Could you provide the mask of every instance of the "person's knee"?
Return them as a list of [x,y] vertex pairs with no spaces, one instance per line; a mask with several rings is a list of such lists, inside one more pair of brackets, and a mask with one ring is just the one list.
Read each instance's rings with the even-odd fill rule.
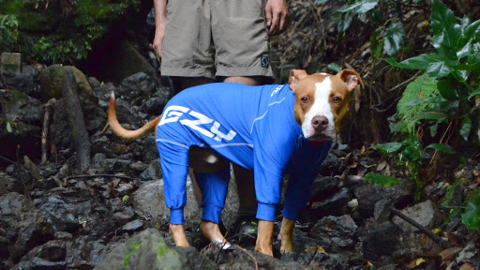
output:
[[203,148],[197,147],[191,147],[189,153],[189,164],[193,171],[199,173],[210,173],[217,172],[224,169],[228,166],[228,162],[223,158],[219,155],[209,150]]

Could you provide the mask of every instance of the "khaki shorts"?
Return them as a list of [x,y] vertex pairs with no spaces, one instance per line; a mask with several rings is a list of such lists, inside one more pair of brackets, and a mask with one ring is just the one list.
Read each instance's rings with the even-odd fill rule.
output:
[[215,78],[217,76],[273,76],[268,57],[269,45],[268,32],[265,26],[265,15],[264,6],[265,0],[169,0],[167,6],[167,19],[164,40],[162,46],[162,55],[161,72],[163,76],[175,76]]

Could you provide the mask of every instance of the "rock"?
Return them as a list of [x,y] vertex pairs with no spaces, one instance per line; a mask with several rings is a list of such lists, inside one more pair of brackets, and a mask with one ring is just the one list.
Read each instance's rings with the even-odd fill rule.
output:
[[29,157],[25,155],[24,158],[24,163],[25,167],[29,172],[32,177],[36,180],[38,180],[42,178],[42,177],[38,168],[35,163],[32,162]]
[[151,115],[160,115],[168,101],[165,97],[159,96],[158,97],[154,97],[147,99],[147,101],[142,105],[141,110]]
[[142,101],[155,91],[156,87],[156,82],[154,79],[142,72],[139,72],[128,77],[123,80],[120,84],[117,95],[125,100],[129,101],[133,105],[138,105],[136,106],[142,105]]
[[[39,125],[42,123],[44,115],[44,111],[40,102],[24,93],[14,90],[4,91],[0,92],[3,101],[2,104],[2,111],[5,118],[11,121],[18,122],[16,121],[24,122],[27,124],[34,124]],[[13,131],[16,130],[14,126]]]
[[343,189],[331,197],[316,205],[312,207],[312,210],[318,218],[331,215],[336,216],[344,214],[347,208],[347,203],[352,200],[352,196],[350,194],[348,189]]
[[160,163],[160,159],[159,158],[155,160],[154,160],[149,164],[147,169],[139,175],[140,179],[141,179],[144,181],[154,180],[158,180],[162,178],[163,176],[161,167]]
[[159,154],[156,142],[156,138],[153,136],[147,136],[142,142],[143,149],[141,153],[141,157],[144,162],[147,163],[154,161],[159,159]]
[[39,96],[39,92],[37,88],[34,83],[34,78],[32,74],[24,73],[3,72],[2,76],[3,80],[0,81],[0,87],[21,92],[30,96],[37,97]]
[[[6,52],[6,51],[1,53],[1,59],[0,72],[2,73],[6,72],[19,73],[21,72],[21,54],[19,53],[14,53]],[[7,24],[8,26],[8,21]]]
[[121,269],[126,268],[142,270],[169,269],[219,269],[216,265],[207,259],[193,248],[172,248],[167,246],[159,231],[152,229],[148,229],[128,239],[125,243],[120,245],[115,249],[101,262],[93,269],[98,270],[102,270]]
[[[401,212],[407,216],[411,218],[420,224],[429,229],[433,229],[440,225],[444,219],[444,215],[435,206],[430,200],[429,200],[402,210]],[[418,229],[397,216],[394,215],[393,222],[401,227],[405,231],[410,231],[414,232],[419,230]]]
[[21,193],[23,192],[23,186],[19,180],[8,175],[2,172],[0,172],[0,196],[6,194],[10,192],[14,192]]
[[38,211],[26,197],[17,193],[13,192],[0,197],[0,218],[2,225],[7,232],[8,230],[7,237],[9,241],[8,251],[13,262],[17,262],[22,256],[35,247],[44,244],[53,238],[53,235],[47,225],[47,221],[40,211]]
[[108,173],[115,173],[120,171],[124,171],[128,170],[129,166],[130,165],[132,161],[127,159],[112,158],[110,159],[106,159],[106,168],[105,168]]
[[117,89],[113,83],[109,82],[108,83],[104,83],[96,87],[94,87],[93,91],[94,95],[98,100],[98,102],[101,108],[105,111],[107,110],[109,103],[110,98],[112,93],[116,93]]
[[66,267],[67,263],[63,261],[61,262],[52,262],[36,257],[30,261],[22,262],[19,264],[11,268],[11,270],[26,270],[24,269],[33,270],[62,270],[66,269]]
[[397,249],[400,242],[400,238],[402,231],[400,227],[390,222],[385,222],[378,226],[373,229],[363,240],[363,249],[364,255],[366,259],[374,261],[379,260],[383,256],[390,256]]
[[65,242],[58,240],[54,240],[46,243],[40,246],[36,247],[26,254],[22,259],[22,261],[29,261],[35,258],[40,258],[47,261],[52,262],[58,262],[65,261],[67,252]]
[[143,228],[144,224],[144,222],[140,220],[137,219],[137,220],[132,221],[126,224],[122,227],[122,230],[127,232],[132,233],[136,231],[138,231]]
[[315,254],[310,263],[310,265],[319,267],[320,269],[329,270],[340,270],[349,269],[349,262],[350,258],[346,255],[340,254],[328,254],[319,252]]
[[60,231],[64,231],[73,232],[80,228],[80,223],[73,210],[71,205],[67,204],[60,196],[56,195],[49,197],[47,202],[42,205],[40,209],[44,214],[47,218],[49,224],[52,228],[54,232]]
[[[170,210],[166,207],[165,203],[163,187],[163,179],[161,180],[156,180],[143,183],[133,194],[131,197],[133,202],[133,207],[138,215],[144,219],[148,220],[153,218],[155,220],[161,220],[161,223],[168,223],[170,219]],[[187,204],[184,210],[184,214],[186,222],[185,228],[192,229],[201,219],[201,211],[193,193],[193,189],[190,179],[187,183]]]
[[321,176],[316,178],[312,185],[310,189],[310,197],[309,201],[315,202],[318,201],[322,201],[332,196],[341,189],[338,188],[339,181],[333,177],[328,177],[330,176],[324,177]]
[[392,205],[396,207],[402,206],[408,202],[410,198],[410,193],[406,186],[402,185],[398,185],[387,188],[368,183],[364,184],[359,184],[353,187],[353,195],[357,198],[358,202],[358,207],[357,209],[364,218],[370,217],[374,214],[375,204],[382,199],[386,199],[390,200]]
[[0,258],[5,259],[9,257],[9,251],[8,249],[9,245],[9,239],[3,236],[0,236]]
[[338,155],[340,155],[341,154],[337,151],[331,150],[322,164],[320,168],[320,174],[325,176],[340,175],[345,171],[346,167],[345,161],[344,160],[340,160]]
[[333,250],[347,250],[353,248],[355,238],[354,235],[356,231],[357,226],[352,218],[348,215],[344,215],[339,217],[329,216],[322,219],[315,224],[308,234],[312,238],[321,240],[331,246]]
[[52,98],[61,99],[63,95],[63,88],[62,84],[64,76],[65,76],[66,70],[71,70],[74,76],[77,83],[78,91],[79,98],[93,101],[94,99],[93,92],[91,87],[86,76],[80,70],[73,66],[50,65],[42,72],[40,76],[40,80],[42,91],[42,100],[45,102]]
[[[50,126],[49,141],[58,148],[73,148],[73,142],[70,128],[68,122],[66,108],[66,102],[64,99],[60,99],[54,104],[52,117]],[[85,99],[80,101],[84,115],[85,123],[88,132],[92,134],[102,129],[107,121],[106,114],[98,105],[91,101]]]

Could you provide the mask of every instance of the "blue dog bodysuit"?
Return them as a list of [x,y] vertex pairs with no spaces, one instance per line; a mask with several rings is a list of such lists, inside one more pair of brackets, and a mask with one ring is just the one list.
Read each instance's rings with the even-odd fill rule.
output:
[[[166,205],[171,210],[171,224],[184,224],[183,208],[186,204],[186,177],[188,173],[188,152],[191,145],[211,149],[232,162],[254,172],[256,196],[258,203],[257,218],[261,220],[274,221],[276,206],[280,203],[283,175],[290,174],[286,194],[283,216],[291,220],[296,220],[300,209],[306,205],[309,197],[310,188],[331,146],[331,141],[321,145],[315,145],[303,137],[301,129],[294,118],[293,110],[295,99],[294,94],[287,85],[249,86],[231,83],[215,83],[190,88],[179,93],[166,105],[158,125],[156,141],[159,150],[164,178],[164,189]],[[202,205],[203,209],[202,220],[219,223],[225,200],[230,176],[230,171],[228,167],[216,173],[194,174],[203,195]]]

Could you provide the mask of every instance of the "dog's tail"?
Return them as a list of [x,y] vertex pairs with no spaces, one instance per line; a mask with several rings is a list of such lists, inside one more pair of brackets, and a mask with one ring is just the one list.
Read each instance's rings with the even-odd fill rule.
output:
[[116,114],[115,103],[115,96],[113,92],[112,93],[109,104],[108,113],[108,122],[113,132],[118,136],[123,139],[128,140],[133,140],[144,136],[148,133],[154,130],[157,125],[159,121],[161,116],[159,116],[147,123],[142,127],[136,130],[128,130],[123,128],[118,121]]

